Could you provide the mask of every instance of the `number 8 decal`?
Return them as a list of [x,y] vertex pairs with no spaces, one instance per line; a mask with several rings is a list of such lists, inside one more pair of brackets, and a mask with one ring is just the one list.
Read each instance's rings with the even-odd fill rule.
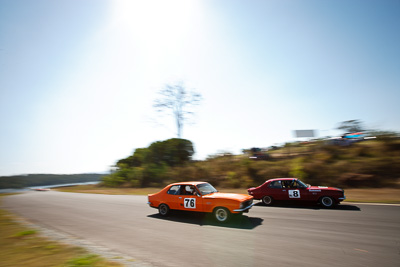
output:
[[289,198],[300,198],[300,192],[297,188],[296,190],[288,190],[289,196]]
[[196,199],[194,198],[185,198],[184,201],[184,208],[188,208],[195,209],[196,207]]

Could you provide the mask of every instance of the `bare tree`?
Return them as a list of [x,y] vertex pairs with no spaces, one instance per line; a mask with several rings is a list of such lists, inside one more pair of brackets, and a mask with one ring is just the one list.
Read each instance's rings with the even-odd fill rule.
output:
[[192,91],[188,92],[182,82],[178,82],[172,85],[169,84],[165,85],[163,89],[159,91],[160,98],[156,99],[153,106],[159,112],[163,112],[170,111],[175,120],[177,129],[177,137],[181,139],[183,124],[189,121],[190,117],[194,114],[191,110],[194,106],[198,105],[202,99],[201,95],[199,93]]
[[365,130],[362,124],[364,124],[359,120],[347,120],[349,121],[345,121],[341,122],[337,128],[337,129],[342,130],[346,132],[360,132],[365,131]]

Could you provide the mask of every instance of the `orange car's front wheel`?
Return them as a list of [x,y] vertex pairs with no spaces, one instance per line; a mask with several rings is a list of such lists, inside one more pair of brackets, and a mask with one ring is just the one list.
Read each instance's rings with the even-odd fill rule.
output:
[[214,217],[218,222],[224,222],[228,221],[230,217],[230,213],[229,210],[223,207],[218,207],[213,210]]

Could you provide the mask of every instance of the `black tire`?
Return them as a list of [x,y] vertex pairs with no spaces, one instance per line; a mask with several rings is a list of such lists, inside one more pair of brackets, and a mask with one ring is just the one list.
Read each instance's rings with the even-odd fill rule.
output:
[[263,204],[267,206],[268,206],[272,205],[273,201],[272,197],[268,196],[264,196],[262,199]]
[[320,200],[320,204],[325,208],[331,208],[335,206],[335,202],[334,201],[331,197],[326,196],[322,196]]
[[165,216],[164,217],[169,215],[170,211],[170,209],[168,205],[164,204],[160,204],[158,208],[159,213],[161,216]]
[[217,221],[222,223],[227,222],[230,218],[230,213],[228,209],[222,207],[218,207],[214,209],[213,213],[214,217]]

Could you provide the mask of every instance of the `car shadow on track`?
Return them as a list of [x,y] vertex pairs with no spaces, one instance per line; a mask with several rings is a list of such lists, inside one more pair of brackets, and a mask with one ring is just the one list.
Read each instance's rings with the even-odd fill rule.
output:
[[296,204],[284,202],[275,203],[274,205],[268,206],[264,205],[260,200],[260,202],[255,204],[254,206],[258,206],[268,208],[278,207],[281,208],[289,208],[304,209],[325,210],[339,210],[356,211],[360,211],[362,210],[358,206],[346,204],[340,204],[332,208],[325,208],[320,206],[316,204],[304,203],[300,204]]
[[181,223],[196,224],[202,226],[214,226],[230,228],[234,228],[250,230],[262,224],[263,219],[259,218],[249,217],[245,215],[239,215],[233,216],[228,222],[224,223],[220,223],[216,221],[211,214],[197,213],[181,211],[173,211],[168,217],[164,217],[159,214],[154,214],[147,216],[151,218],[172,221]]

